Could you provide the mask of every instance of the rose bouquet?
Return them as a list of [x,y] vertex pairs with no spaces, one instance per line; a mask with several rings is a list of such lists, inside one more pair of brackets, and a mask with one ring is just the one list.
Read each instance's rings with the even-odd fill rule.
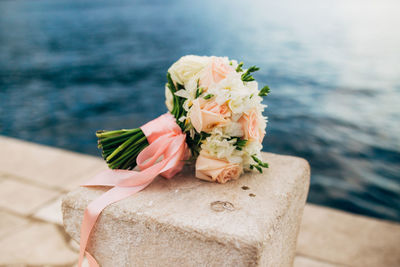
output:
[[[243,64],[225,57],[210,57],[189,55],[181,58],[169,68],[167,76],[168,81],[165,87],[166,105],[170,113],[174,116],[176,123],[186,135],[186,141],[191,153],[191,159],[196,161],[195,165],[196,177],[205,180],[224,183],[232,179],[237,179],[243,171],[256,170],[262,173],[262,168],[267,168],[268,164],[261,161],[262,141],[265,135],[266,119],[262,114],[265,107],[262,103],[262,97],[269,93],[269,88],[265,85],[260,91],[252,73],[260,69],[254,66],[247,69],[243,69]],[[111,131],[98,131],[99,144],[104,158],[111,169],[133,169],[136,165],[137,156],[148,144],[147,138],[141,129]]]
[[[167,107],[169,112],[147,123],[139,128],[97,132],[98,146],[102,151],[102,155],[110,168],[98,174],[83,186],[110,186],[111,188],[89,204],[85,211],[81,228],[79,265],[81,267],[85,252],[90,266],[98,266],[96,260],[85,250],[91,232],[101,211],[110,204],[132,195],[145,188],[159,175],[170,178],[180,171],[186,161],[195,161],[195,176],[200,179],[221,183],[234,179],[238,179],[244,171],[261,171],[269,166],[261,160],[262,141],[265,135],[266,119],[262,114],[265,107],[262,103],[262,97],[269,93],[269,88],[265,85],[260,91],[252,73],[259,69],[255,66],[244,69],[243,64],[227,58],[217,57],[184,56],[169,68],[165,90]],[[140,170],[134,170],[136,166]]]

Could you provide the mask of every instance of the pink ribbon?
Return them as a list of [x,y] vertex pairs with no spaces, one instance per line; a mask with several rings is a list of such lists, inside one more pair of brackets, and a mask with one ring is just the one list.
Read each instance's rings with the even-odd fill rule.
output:
[[181,170],[184,164],[184,160],[188,154],[188,148],[185,141],[186,135],[182,133],[181,129],[176,123],[173,115],[166,113],[142,126],[141,129],[145,135],[150,145],[143,150],[137,157],[137,165],[141,171],[117,170],[105,170],[97,175],[83,186],[111,186],[112,188],[90,203],[85,210],[81,227],[80,242],[80,252],[78,266],[81,267],[85,254],[91,267],[99,266],[94,257],[89,254],[86,249],[90,234],[102,210],[109,205],[132,195],[148,186],[154,179],[159,174],[166,178],[171,178]]

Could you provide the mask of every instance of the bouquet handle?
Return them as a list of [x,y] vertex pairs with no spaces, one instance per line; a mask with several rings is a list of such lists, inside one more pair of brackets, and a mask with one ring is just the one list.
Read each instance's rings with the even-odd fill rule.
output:
[[112,188],[90,203],[85,210],[81,227],[80,242],[80,250],[78,266],[81,267],[85,254],[91,267],[99,266],[94,257],[87,252],[86,249],[90,234],[97,220],[103,209],[109,205],[132,195],[144,189],[153,181],[156,176],[160,174],[166,178],[171,178],[177,173],[181,171],[188,153],[188,148],[186,142],[186,135],[182,133],[174,118],[171,114],[166,113],[142,126],[141,129],[145,135],[150,145],[140,152],[137,158],[137,164],[141,171],[121,170],[107,170],[100,173],[83,186],[87,187],[94,186],[112,186]]

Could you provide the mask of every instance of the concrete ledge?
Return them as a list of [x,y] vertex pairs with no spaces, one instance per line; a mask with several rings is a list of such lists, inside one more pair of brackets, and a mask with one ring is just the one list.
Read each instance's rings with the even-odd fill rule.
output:
[[107,169],[106,165],[101,158],[64,150],[57,148],[46,146],[6,137],[0,135],[0,145],[4,154],[0,158],[0,172],[8,175],[12,175],[18,177],[22,180],[48,189],[67,192],[79,186],[83,180],[89,179],[102,169]]
[[[308,204],[305,208],[301,225],[294,267],[343,266],[375,267],[377,266],[394,267],[400,266],[400,224],[357,215],[316,205]],[[0,247],[5,249],[0,249],[0,266],[54,266],[70,266],[72,260],[75,266],[77,258],[75,241],[70,242],[59,227],[54,228],[50,226],[61,221],[61,211],[58,210],[60,206],[58,199],[48,203],[44,201],[32,220],[32,215],[19,214],[14,208],[14,199],[7,197],[11,189],[4,187],[0,192],[0,198],[4,201],[8,201],[8,210],[0,210]],[[10,180],[61,193],[68,188],[73,188],[107,166],[100,158],[74,153],[67,151],[35,144],[11,138],[0,136],[0,143],[3,149],[0,155],[0,184]],[[24,191],[25,205],[32,206],[38,196],[34,191],[30,196]],[[16,159],[19,164],[23,164],[23,169],[13,167],[12,159]],[[42,165],[37,164],[38,158],[47,164]],[[42,242],[37,242],[43,238],[48,241]],[[30,227],[33,223],[39,227]],[[21,245],[24,251],[21,255]],[[60,176],[60,169],[64,173]],[[38,220],[43,221],[38,225]],[[45,167],[45,172],[41,171]],[[38,230],[40,234],[38,239]]]
[[[236,181],[222,185],[205,182],[193,178],[193,169],[187,169],[176,177],[170,180],[159,178],[143,191],[129,198],[111,205],[105,209],[100,217],[91,239],[89,249],[102,266],[249,266],[292,266],[296,247],[296,241],[309,184],[309,164],[304,160],[299,158],[263,153],[263,158],[270,163],[270,168],[263,174],[248,174]],[[75,240],[79,240],[80,226],[84,208],[105,190],[100,188],[94,189],[81,188],[68,194],[63,201],[63,217],[66,230]],[[226,202],[225,206],[220,202]]]
[[300,234],[298,240],[297,253],[320,261],[334,263],[338,266],[348,266],[371,267],[381,266],[390,267],[396,267],[400,266],[400,224],[352,214],[346,212],[308,204],[304,211]]

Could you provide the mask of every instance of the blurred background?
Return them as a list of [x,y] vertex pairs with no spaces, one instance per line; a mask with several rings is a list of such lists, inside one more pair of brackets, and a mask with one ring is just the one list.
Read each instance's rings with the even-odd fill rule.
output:
[[311,163],[312,175],[309,202],[394,221],[400,221],[400,29],[400,1],[316,0],[298,1],[215,1],[207,0],[192,2],[180,0],[162,1],[112,1],[39,0],[35,1],[0,1],[0,134],[43,144],[100,156],[96,146],[95,130],[102,129],[135,128],[165,112],[164,97],[165,74],[169,66],[180,57],[187,54],[226,56],[262,68],[255,76],[261,85],[268,84],[273,92],[264,100],[268,107],[265,114],[269,120],[264,146],[265,151],[304,157]]

